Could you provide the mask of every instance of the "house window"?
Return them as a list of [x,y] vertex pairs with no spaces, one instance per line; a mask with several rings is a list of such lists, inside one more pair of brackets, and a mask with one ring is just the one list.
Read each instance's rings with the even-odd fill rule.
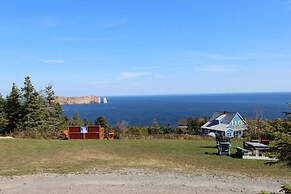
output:
[[238,136],[241,135],[241,131],[239,130],[240,131],[235,131],[234,134],[236,138]]
[[236,125],[236,121],[232,121],[232,125]]
[[242,125],[242,120],[239,120],[238,123],[238,125]]
[[231,132],[228,132],[227,135],[229,137],[231,137]]

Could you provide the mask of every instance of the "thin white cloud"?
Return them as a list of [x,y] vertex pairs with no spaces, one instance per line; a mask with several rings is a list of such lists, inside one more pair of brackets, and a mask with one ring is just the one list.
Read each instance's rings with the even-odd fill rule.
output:
[[219,65],[209,65],[200,67],[193,68],[197,71],[205,72],[214,73],[227,73],[236,72],[237,70],[237,69],[231,66]]
[[40,60],[44,63],[63,63],[66,61],[62,60],[57,60],[59,59],[55,60]]
[[136,78],[146,75],[148,75],[148,73],[146,72],[124,72],[120,73],[120,78],[123,79],[129,79]]

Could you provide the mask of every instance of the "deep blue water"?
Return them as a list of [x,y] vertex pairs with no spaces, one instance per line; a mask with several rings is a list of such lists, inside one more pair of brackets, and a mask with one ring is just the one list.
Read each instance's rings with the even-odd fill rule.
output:
[[178,119],[192,117],[210,117],[216,111],[223,111],[238,112],[243,116],[247,118],[255,118],[256,112],[258,111],[262,113],[264,119],[268,119],[285,118],[284,112],[291,110],[287,103],[291,103],[291,93],[256,93],[251,94],[214,94],[180,95],[139,96],[115,97],[107,97],[108,101],[108,104],[93,104],[71,105],[63,105],[64,114],[68,115],[71,118],[74,112],[78,112],[81,118],[86,117],[90,120],[94,120],[101,115],[105,116],[109,123],[114,126],[118,122],[124,120],[128,122],[130,126],[146,126],[151,125],[154,119],[158,120],[159,125],[165,125],[170,124],[176,127]]

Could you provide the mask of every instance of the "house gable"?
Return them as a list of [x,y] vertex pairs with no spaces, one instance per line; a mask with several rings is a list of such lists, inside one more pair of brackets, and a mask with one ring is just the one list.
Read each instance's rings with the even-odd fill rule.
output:
[[228,137],[234,137],[234,133],[232,129],[230,128],[225,131],[225,136]]
[[230,127],[236,126],[238,127],[242,126],[246,126],[247,125],[243,118],[242,117],[239,113],[236,113],[236,114],[232,119],[229,124]]

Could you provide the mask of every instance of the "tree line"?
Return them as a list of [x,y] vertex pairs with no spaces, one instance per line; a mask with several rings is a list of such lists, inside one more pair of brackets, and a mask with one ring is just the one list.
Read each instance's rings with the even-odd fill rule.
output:
[[38,92],[34,87],[31,81],[29,76],[25,77],[24,86],[20,88],[17,87],[15,83],[13,83],[11,91],[4,99],[0,93],[0,134],[5,135],[9,134],[15,136],[21,137],[40,138],[57,138],[62,135],[62,130],[67,128],[66,118],[63,114],[61,106],[55,102],[56,97],[51,84],[48,85],[45,89]]
[[120,139],[125,138],[146,138],[149,136],[157,136],[164,137],[163,135],[173,134],[180,135],[199,135],[201,126],[206,123],[206,118],[195,118],[189,117],[187,120],[187,124],[183,127],[175,127],[169,124],[165,126],[159,126],[158,121],[154,119],[151,126],[129,126],[128,122],[124,120],[117,122],[115,126],[111,126],[105,117],[101,116],[97,117],[94,121],[90,121],[86,118],[80,118],[78,112],[74,112],[73,116],[68,122],[70,126],[88,126],[99,125],[104,128],[106,134],[108,132],[115,132],[115,137]]
[[50,84],[41,91],[37,91],[33,85],[29,76],[24,79],[23,87],[19,88],[14,82],[10,92],[4,99],[0,93],[0,135],[11,135],[17,137],[40,138],[63,138],[63,130],[67,129],[70,126],[86,126],[99,125],[105,128],[105,132],[114,131],[117,138],[130,138],[145,137],[151,135],[176,134],[184,134],[195,135],[199,134],[200,128],[206,121],[205,119],[192,118],[188,118],[187,123],[188,128],[176,128],[170,125],[164,126],[159,126],[158,121],[154,119],[152,126],[145,127],[129,126],[126,121],[119,122],[113,127],[109,124],[104,116],[97,117],[94,121],[90,121],[86,118],[81,119],[76,111],[71,119],[64,115],[60,104],[56,102],[56,97],[52,85]]

